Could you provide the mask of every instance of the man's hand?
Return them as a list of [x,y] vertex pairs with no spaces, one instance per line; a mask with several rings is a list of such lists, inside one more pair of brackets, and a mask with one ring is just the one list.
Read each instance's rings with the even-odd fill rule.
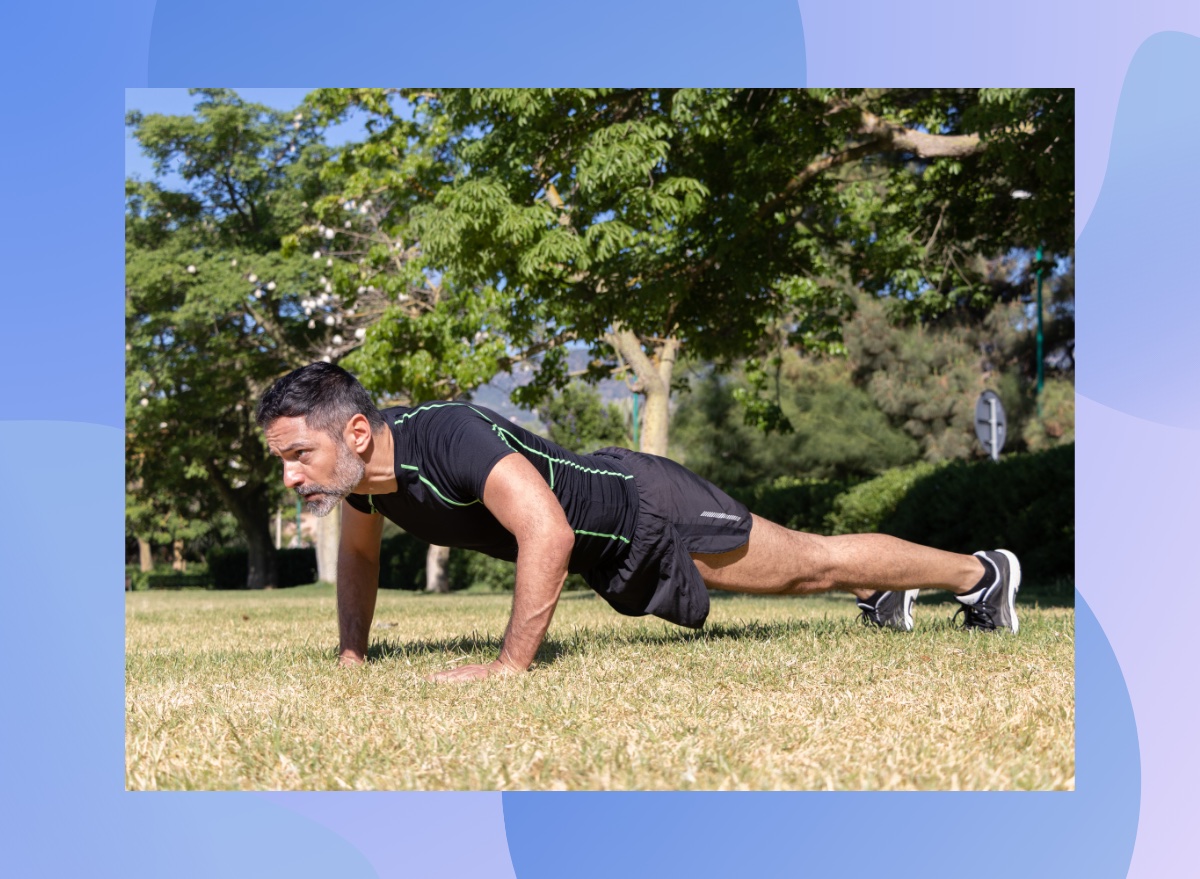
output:
[[508,665],[498,659],[486,665],[467,665],[429,675],[426,679],[432,682],[459,682],[480,680],[490,676],[517,674],[521,673],[518,669]]
[[[531,665],[547,631],[566,577],[575,539],[575,535],[556,497],[531,463],[519,454],[510,454],[495,465],[488,477],[483,490],[482,503],[516,539],[518,547],[512,612],[503,639],[500,657],[497,661],[514,670],[525,670]],[[459,670],[467,679],[493,674],[496,662],[486,672]]]

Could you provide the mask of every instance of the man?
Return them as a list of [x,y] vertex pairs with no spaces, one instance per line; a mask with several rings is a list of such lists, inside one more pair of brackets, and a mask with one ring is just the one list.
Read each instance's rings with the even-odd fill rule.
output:
[[765,594],[809,594],[833,590],[852,591],[869,623],[910,631],[912,604],[920,588],[946,589],[960,601],[968,629],[1018,629],[1014,600],[1021,579],[1017,558],[1006,549],[965,555],[925,547],[883,535],[818,536],[792,531],[756,516],[719,489],[669,459],[613,448],[578,456],[470,402],[437,402],[378,411],[361,385],[345,369],[317,362],[280,378],[263,397],[256,416],[273,454],[282,458],[285,484],[307,500],[308,509],[322,517],[344,500],[337,582],[340,663],[353,666],[365,661],[377,590],[383,516],[430,543],[480,551],[516,563],[513,607],[498,659],[487,665],[470,665],[433,675],[437,680],[464,680],[527,670],[545,636],[567,574],[577,572],[618,611],[630,615],[651,614],[686,627],[700,628],[709,612],[708,589]]

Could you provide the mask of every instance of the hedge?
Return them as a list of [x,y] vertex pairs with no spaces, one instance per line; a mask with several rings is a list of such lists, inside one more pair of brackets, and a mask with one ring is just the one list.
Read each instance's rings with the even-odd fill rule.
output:
[[837,499],[827,521],[830,533],[878,532],[952,551],[965,552],[1002,547],[1017,553],[1025,573],[1040,579],[1074,577],[1074,445],[1070,444],[1033,454],[1012,455],[995,462],[988,460],[969,462],[958,461],[937,465],[924,464],[893,470],[851,489]]
[[[384,539],[381,544],[380,573],[379,582],[381,588],[424,590],[426,583],[426,558],[429,544],[406,533],[399,533]],[[455,591],[471,587],[477,590],[500,592],[513,590],[515,567],[512,563],[467,550],[451,550],[447,569],[447,577],[451,591]],[[579,575],[571,575],[564,586],[565,590],[586,589],[586,584]]]
[[[246,548],[236,548],[214,549],[207,554],[207,562],[214,589],[245,589],[248,573],[248,553]],[[312,583],[317,580],[316,549],[311,548],[280,549],[276,551],[276,558],[278,581],[277,586],[283,588]]]

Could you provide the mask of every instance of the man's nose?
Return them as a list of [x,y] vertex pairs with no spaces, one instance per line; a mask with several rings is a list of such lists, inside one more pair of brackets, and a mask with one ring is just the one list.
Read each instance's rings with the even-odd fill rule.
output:
[[290,462],[284,463],[284,483],[286,488],[294,488],[302,483],[303,479],[298,464]]

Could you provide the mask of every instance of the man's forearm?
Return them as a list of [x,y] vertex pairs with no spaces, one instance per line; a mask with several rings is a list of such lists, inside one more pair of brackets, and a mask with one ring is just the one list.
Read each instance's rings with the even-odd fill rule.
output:
[[570,555],[574,542],[574,535],[568,532],[537,539],[519,547],[512,615],[505,633],[499,661],[506,666],[523,671],[531,665],[548,629],[566,578]]
[[378,588],[379,563],[351,553],[339,553],[337,583],[337,602],[339,629],[339,655],[365,660]]

